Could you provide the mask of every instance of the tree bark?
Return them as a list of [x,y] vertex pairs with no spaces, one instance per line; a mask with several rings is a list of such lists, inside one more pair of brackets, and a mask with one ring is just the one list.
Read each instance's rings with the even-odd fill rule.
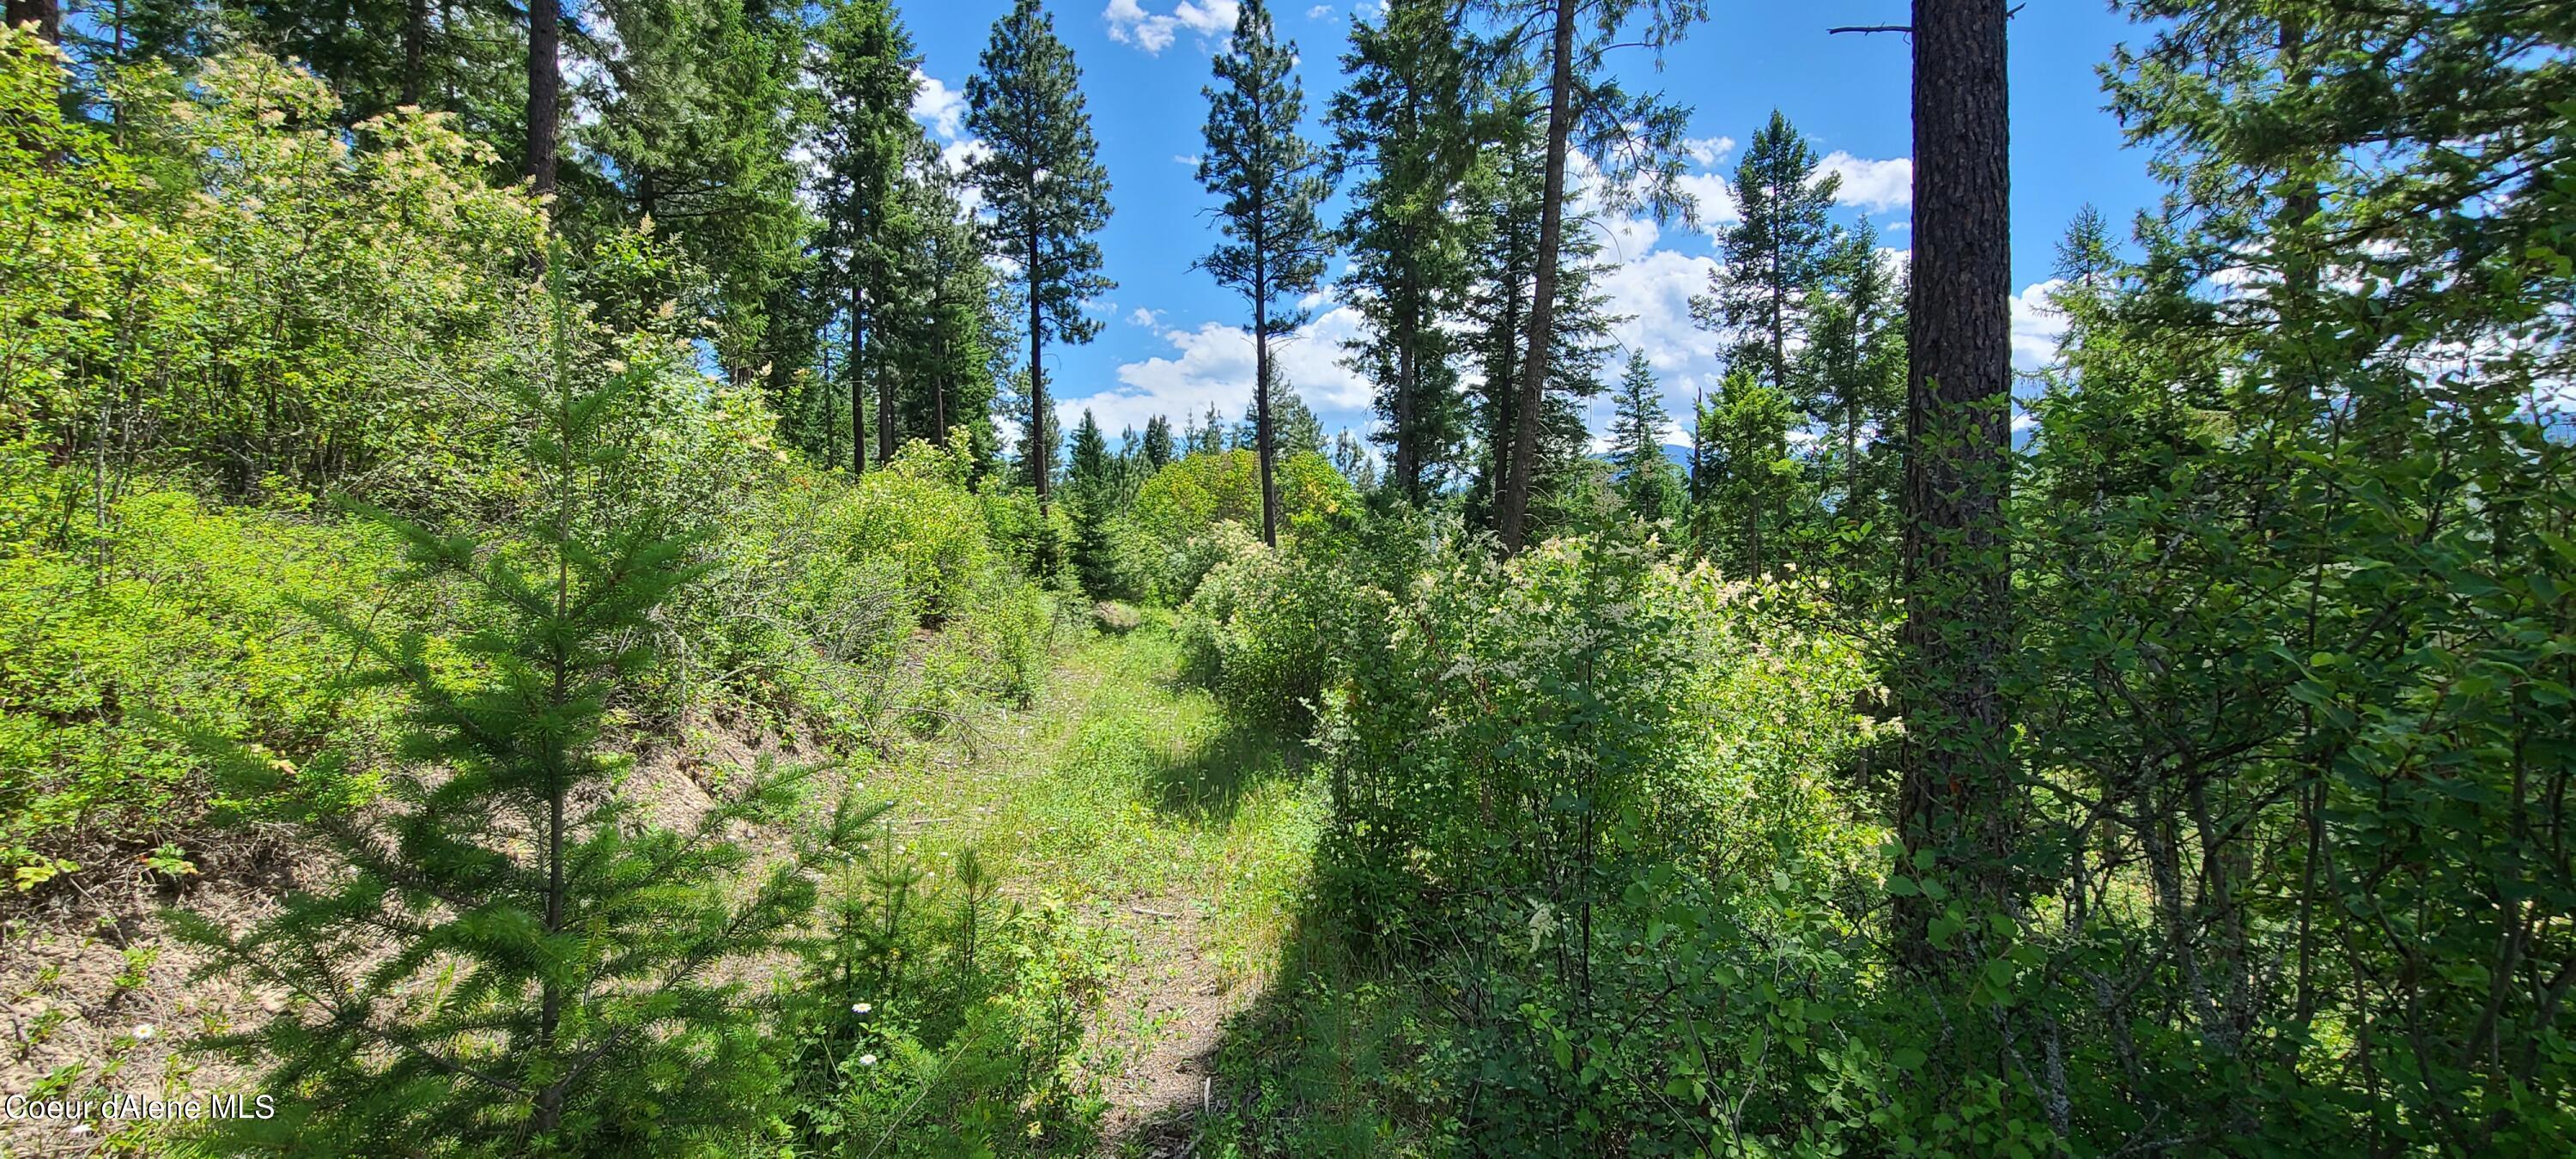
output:
[[1039,238],[1033,221],[1028,239],[1029,327],[1030,355],[1029,371],[1031,408],[1028,440],[1033,468],[1034,483],[1041,510],[1049,503],[1050,482],[1047,464],[1048,440],[1041,358],[1042,352],[1039,247]]
[[864,475],[866,460],[867,429],[864,414],[864,315],[861,291],[855,282],[850,289],[851,353],[847,361],[850,378],[851,431],[853,443],[852,470],[854,476]]
[[876,428],[878,443],[878,458],[881,466],[892,462],[897,449],[897,397],[895,377],[880,371],[878,390],[879,401]]
[[561,79],[559,61],[560,0],[528,0],[530,40],[527,62],[527,136],[525,150],[526,169],[535,195],[542,197],[552,194],[557,188],[557,146]]
[[58,0],[5,0],[5,22],[10,28],[33,23],[36,35],[48,43],[60,44],[61,5]]
[[[2009,484],[2009,161],[2006,65],[2006,0],[1917,0],[1914,9],[1914,227],[1902,551],[1906,610],[1899,671],[1907,727],[1897,820],[1908,855],[1930,854],[1927,874],[1944,879],[1964,904],[1971,932],[1988,912],[2010,912],[2008,858],[2015,826],[2008,713],[2000,673],[2011,646],[2009,544],[2002,517]],[[1944,906],[1918,893],[1894,898],[1899,959],[1919,969],[1958,958],[1931,945],[1929,923]]]
[[1255,303],[1256,381],[1256,450],[1262,495],[1263,540],[1267,546],[1277,547],[1276,518],[1277,498],[1273,474],[1272,458],[1274,446],[1270,405],[1271,391],[1270,363],[1267,348],[1267,312],[1263,294],[1256,290]]
[[404,61],[401,104],[417,108],[424,100],[428,28],[428,0],[408,0],[405,26],[402,42]]
[[1529,337],[1500,516],[1500,536],[1505,554],[1515,554],[1523,547],[1528,502],[1551,343],[1562,224],[1562,210],[1571,116],[1571,73],[1578,0],[1557,0],[1551,59],[1550,106],[1541,223]]

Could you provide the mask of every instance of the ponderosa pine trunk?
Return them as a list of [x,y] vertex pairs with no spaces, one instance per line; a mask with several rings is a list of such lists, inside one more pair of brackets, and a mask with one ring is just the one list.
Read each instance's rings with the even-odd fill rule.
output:
[[543,198],[557,189],[557,147],[561,80],[559,57],[560,0],[529,0],[530,40],[526,67],[527,79],[525,164],[534,194]]
[[[1902,553],[1906,610],[1899,672],[1906,733],[1897,821],[1908,855],[1930,854],[1920,874],[1945,881],[1977,929],[1977,919],[2011,906],[2008,868],[2015,824],[2008,714],[2000,675],[2011,645],[2009,545],[2002,517],[2009,483],[2010,364],[2009,163],[2006,63],[2006,0],[1916,0],[1913,13],[1914,202]],[[1955,956],[1932,944],[1931,923],[1946,905],[1916,892],[1893,899],[1899,958],[1920,969]]]

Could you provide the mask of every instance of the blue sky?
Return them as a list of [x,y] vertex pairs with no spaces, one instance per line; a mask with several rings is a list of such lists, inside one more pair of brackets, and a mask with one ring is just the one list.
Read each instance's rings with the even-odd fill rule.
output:
[[[1195,180],[1211,58],[1233,25],[1234,0],[1056,0],[1049,9],[1079,64],[1116,211],[1100,241],[1115,289],[1092,305],[1107,325],[1089,346],[1049,348],[1051,394],[1067,427],[1089,406],[1112,433],[1160,412],[1179,420],[1214,403],[1231,418],[1250,399],[1251,357],[1244,304],[1191,266],[1215,240],[1210,198]],[[1893,249],[1908,244],[1909,46],[1900,35],[1828,36],[1828,26],[1903,22],[1904,0],[1813,0],[1793,5],[1717,0],[1711,18],[1670,51],[1659,73],[1644,50],[1623,51],[1617,62],[1633,85],[1656,88],[1692,111],[1693,187],[1713,193],[1736,162],[1735,148],[1779,107],[1845,177],[1841,221],[1869,215]],[[2016,355],[2026,367],[2043,357],[2054,328],[2038,300],[2059,234],[2088,200],[2120,223],[2158,196],[2141,153],[2124,148],[2095,71],[2114,45],[2141,32],[2096,0],[2033,0],[2012,23],[2011,78]],[[1674,411],[1685,414],[1695,388],[1715,384],[1722,337],[1690,326],[1686,298],[1704,288],[1725,206],[1704,195],[1699,229],[1627,219],[1595,223],[1621,269],[1606,280],[1616,313],[1632,315],[1616,337],[1649,353]],[[924,55],[925,82],[914,111],[940,140],[962,149],[962,87],[1007,0],[915,6],[904,14]],[[1279,354],[1291,380],[1330,430],[1368,424],[1367,388],[1336,362],[1355,317],[1328,298],[1315,304],[1316,320]],[[1281,34],[1298,43],[1312,135],[1321,140],[1320,110],[1339,82],[1352,5],[1285,2],[1274,12]],[[1609,418],[1606,399],[1594,417],[1597,431]]]

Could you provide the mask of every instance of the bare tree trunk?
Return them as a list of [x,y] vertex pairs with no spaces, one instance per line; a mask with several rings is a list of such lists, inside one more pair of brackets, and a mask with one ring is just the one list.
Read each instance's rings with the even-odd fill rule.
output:
[[1396,432],[1394,467],[1408,501],[1418,507],[1423,502],[1420,490],[1420,451],[1414,414],[1417,386],[1414,344],[1417,332],[1411,291],[1408,286],[1407,316],[1398,339],[1398,392],[1395,418]]
[[1257,289],[1254,296],[1256,356],[1256,452],[1262,492],[1263,538],[1265,545],[1277,546],[1276,516],[1277,500],[1272,461],[1274,445],[1271,414],[1271,375],[1268,348],[1266,294]]
[[[1974,915],[2009,905],[2007,868],[2014,824],[2007,711],[1999,677],[2011,642],[2009,546],[2002,520],[2008,477],[2010,374],[2008,299],[2010,295],[2006,0],[1917,0],[1913,13],[1915,146],[1914,235],[1902,551],[1906,612],[1899,673],[1907,731],[1897,819],[1908,854],[1925,853]],[[1928,927],[1939,906],[1919,893],[1894,899],[1899,958],[1927,968],[1941,956],[1931,944]]]
[[61,9],[59,0],[5,0],[5,22],[10,28],[33,23],[36,35],[48,43],[60,44]]
[[862,295],[855,281],[850,290],[851,350],[847,363],[850,380],[849,394],[851,407],[852,473],[856,476],[865,474],[867,431],[864,414],[864,316]]
[[1028,239],[1029,319],[1030,361],[1029,380],[1031,403],[1029,445],[1033,467],[1034,484],[1042,511],[1049,501],[1050,483],[1047,465],[1048,440],[1041,358],[1041,304],[1039,290],[1039,239],[1033,226]]
[[892,462],[897,449],[897,401],[896,378],[880,370],[878,391],[879,401],[876,428],[878,439],[878,455],[881,466]]
[[401,104],[417,108],[424,99],[428,30],[428,0],[408,0],[405,26],[402,43],[404,62]]
[[560,0],[529,0],[530,41],[527,62],[527,111],[526,169],[536,196],[543,197],[557,190],[557,146],[561,79],[559,61]]
[[1556,290],[1571,113],[1572,60],[1578,0],[1557,0],[1551,57],[1550,110],[1540,232],[1527,355],[1524,362],[1513,441],[1505,481],[1499,531],[1504,552],[1514,555],[1523,547],[1528,502],[1553,329],[1553,303]]

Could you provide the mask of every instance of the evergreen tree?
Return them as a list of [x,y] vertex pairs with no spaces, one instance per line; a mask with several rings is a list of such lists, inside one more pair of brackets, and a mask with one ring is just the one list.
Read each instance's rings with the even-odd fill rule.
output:
[[1787,561],[1786,531],[1797,508],[1802,471],[1789,452],[1787,435],[1796,413],[1785,392],[1759,380],[1751,368],[1730,370],[1716,398],[1703,406],[1697,419],[1704,455],[1705,494],[1693,507],[1700,550],[1727,572],[1742,575],[1761,575]]
[[1709,294],[1692,299],[1692,310],[1702,326],[1738,336],[1728,363],[1753,368],[1762,381],[1784,390],[1793,390],[1789,346],[1806,337],[1809,296],[1823,284],[1837,237],[1826,216],[1839,189],[1839,175],[1815,173],[1820,162],[1809,144],[1776,109],[1765,127],[1755,134],[1736,170],[1732,185],[1742,220],[1727,229],[1722,240],[1723,262],[1711,275]]
[[1225,433],[1226,429],[1221,413],[1212,401],[1202,419],[1193,426],[1194,436],[1189,442],[1189,453],[1217,453],[1226,449]]
[[1228,49],[1213,59],[1216,83],[1204,90],[1210,105],[1198,178],[1219,200],[1218,211],[1224,239],[1201,263],[1221,285],[1241,293],[1251,307],[1255,362],[1255,442],[1263,497],[1262,530],[1265,543],[1277,543],[1278,504],[1274,464],[1271,339],[1293,333],[1311,313],[1290,303],[1318,285],[1331,244],[1318,212],[1328,190],[1325,159],[1299,133],[1305,98],[1294,72],[1296,45],[1278,41],[1265,0],[1243,0]]
[[443,535],[370,511],[409,545],[410,583],[454,584],[495,619],[443,649],[414,627],[394,636],[328,607],[312,612],[372,663],[354,686],[403,689],[410,704],[380,796],[355,790],[359,758],[335,751],[298,768],[267,754],[200,737],[236,800],[269,803],[345,857],[348,869],[281,898],[281,910],[238,934],[194,912],[172,911],[173,928],[208,950],[213,970],[300,999],[291,1011],[212,1043],[270,1067],[282,1114],[227,1122],[236,1145],[371,1154],[395,1139],[434,1139],[471,1150],[591,1154],[665,1149],[691,1139],[709,1145],[749,1127],[779,1076],[751,999],[720,968],[771,951],[814,905],[815,889],[792,858],[740,889],[749,854],[723,835],[739,823],[780,821],[809,789],[765,765],[686,834],[651,825],[617,785],[624,765],[606,746],[607,715],[625,679],[650,662],[656,610],[706,570],[647,524],[610,517],[606,500],[621,449],[602,435],[617,398],[662,369],[643,364],[600,382],[582,376],[610,351],[579,349],[557,259],[552,348],[512,388],[541,498],[519,543],[491,546],[466,533]]
[[1349,365],[1375,386],[1375,408],[1385,425],[1370,437],[1390,448],[1389,475],[1408,503],[1426,503],[1434,475],[1467,435],[1468,412],[1453,357],[1457,342],[1442,320],[1457,309],[1466,291],[1473,221],[1452,205],[1474,159],[1479,78],[1446,0],[1394,0],[1376,25],[1355,22],[1342,66],[1351,79],[1330,105],[1339,164],[1366,170],[1339,229],[1351,260],[1341,283],[1345,297],[1360,314],[1366,334],[1345,342]]
[[1795,355],[1792,375],[1814,418],[1832,434],[1834,517],[1844,530],[1845,557],[1841,562],[1855,589],[1874,589],[1886,570],[1885,536],[1864,528],[1879,528],[1889,507],[1894,479],[1888,456],[1878,452],[1878,440],[1891,434],[1902,398],[1905,359],[1901,280],[1878,251],[1875,230],[1865,221],[1835,243],[1819,286],[1808,294],[1808,344]]
[[1354,489],[1365,495],[1377,489],[1379,479],[1375,460],[1364,441],[1346,428],[1335,433],[1332,452],[1332,461],[1339,472],[1352,483]]
[[697,304],[713,327],[709,340],[719,366],[737,386],[806,356],[806,343],[788,333],[801,314],[780,293],[803,275],[809,218],[798,198],[800,175],[788,157],[802,131],[795,88],[806,29],[759,0],[615,0],[599,9],[615,36],[600,38],[592,79],[577,95],[598,114],[573,130],[593,164],[576,190],[574,208],[592,231],[652,221],[705,283],[692,293],[656,292]]
[[1141,452],[1143,460],[1149,471],[1158,471],[1176,458],[1174,436],[1167,417],[1160,415],[1150,417],[1143,439]]
[[[1671,212],[1690,213],[1689,196],[1679,190],[1687,112],[1652,95],[1632,94],[1602,74],[1602,60],[1615,45],[1641,44],[1658,55],[1706,13],[1697,0],[1488,0],[1506,27],[1519,28],[1509,39],[1546,37],[1543,67],[1527,75],[1544,95],[1543,143],[1526,342],[1518,367],[1512,431],[1504,457],[1497,524],[1503,551],[1516,554],[1525,543],[1532,486],[1542,466],[1540,448],[1548,388],[1557,374],[1559,281],[1569,242],[1564,229],[1564,208],[1573,201],[1568,159],[1578,146],[1599,175],[1594,195],[1611,209],[1649,208],[1659,219]],[[1632,41],[1622,39],[1642,11],[1644,18]]]
[[1668,419],[1653,370],[1643,351],[1634,351],[1619,387],[1611,433],[1617,489],[1637,516],[1646,521],[1678,520],[1684,515],[1685,491],[1680,474],[1663,451],[1662,440]]
[[[911,219],[900,202],[906,167],[921,131],[909,115],[919,57],[889,0],[838,0],[825,10],[816,32],[815,82],[821,174],[815,200],[822,219],[823,270],[833,296],[841,299],[846,355],[840,360],[849,403],[851,470],[864,473],[868,452],[867,416],[869,388],[893,381],[867,347],[892,299],[900,293],[899,256],[917,252],[905,227]],[[891,454],[892,411],[881,397],[876,406],[879,456]]]
[[880,354],[897,388],[896,423],[884,424],[889,434],[908,432],[945,447],[954,428],[964,427],[979,448],[993,445],[992,410],[996,395],[995,353],[1008,345],[1007,322],[995,308],[991,271],[983,259],[983,238],[963,201],[958,179],[924,135],[914,133],[911,158],[899,180],[898,203],[904,247],[891,255],[887,300],[898,321],[883,328],[890,346]]
[[1086,409],[1072,436],[1066,460],[1065,505],[1073,524],[1072,561],[1085,590],[1098,599],[1114,596],[1109,523],[1123,504],[1128,477],[1117,457],[1109,450],[1102,430],[1091,411]]
[[[1025,372],[1030,412],[1047,414],[1043,348],[1050,337],[1077,345],[1091,341],[1101,325],[1082,310],[1083,302],[1116,287],[1100,272],[1101,254],[1092,236],[1104,227],[1111,211],[1108,178],[1100,165],[1080,82],[1080,72],[1038,0],[1016,0],[1013,12],[996,22],[976,74],[966,83],[967,125],[990,149],[971,168],[992,217],[987,237],[996,254],[1014,263],[1026,306],[1029,356]],[[1049,444],[1042,436],[1029,444],[1028,473],[1043,505],[1050,493]]]
[[[1893,686],[1908,727],[1897,820],[1907,855],[1928,861],[1976,924],[2017,908],[2012,877],[2019,809],[2005,666],[2015,647],[2007,499],[2011,410],[2009,149],[2004,0],[1917,0],[1913,15],[1915,156],[1904,480],[1900,494],[1904,623]],[[1945,903],[1922,892],[1893,899],[1901,960],[1920,970],[1951,969],[1974,959],[1967,945],[1938,946],[1932,928]]]
[[[1463,188],[1462,199],[1472,213],[1474,269],[1461,317],[1466,333],[1463,352],[1475,374],[1472,394],[1480,447],[1473,458],[1468,508],[1471,520],[1500,532],[1515,443],[1521,435],[1521,389],[1544,216],[1538,174],[1545,164],[1543,125],[1536,119],[1536,96],[1507,76],[1486,119],[1492,134]],[[1604,389],[1601,373],[1611,349],[1605,298],[1593,289],[1600,243],[1590,230],[1579,230],[1562,240],[1550,329],[1552,349],[1529,461],[1543,484],[1547,471],[1584,462],[1589,436],[1579,405]]]
[[1285,459],[1300,454],[1322,454],[1327,444],[1320,421],[1293,386],[1274,365],[1272,386],[1274,446],[1280,458]]

